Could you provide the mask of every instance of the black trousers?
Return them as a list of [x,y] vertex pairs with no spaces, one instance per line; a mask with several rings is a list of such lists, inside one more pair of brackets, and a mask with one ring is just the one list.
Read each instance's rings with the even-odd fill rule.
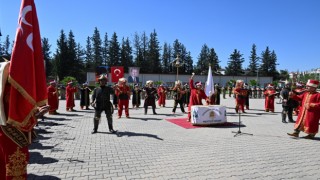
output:
[[179,103],[181,111],[184,113],[185,112],[183,104],[183,100],[176,100],[175,99],[173,108],[172,112],[175,112],[178,105]]
[[94,116],[94,130],[97,131],[99,124],[99,120],[100,122],[102,112],[105,111],[106,116],[108,124],[109,130],[113,130],[113,123],[112,114],[111,110],[97,110],[96,108]]

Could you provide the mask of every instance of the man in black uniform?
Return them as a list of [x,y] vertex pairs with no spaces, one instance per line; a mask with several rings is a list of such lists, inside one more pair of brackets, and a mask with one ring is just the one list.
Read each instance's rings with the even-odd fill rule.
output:
[[145,114],[144,112],[145,116],[147,114],[148,106],[152,106],[153,114],[157,114],[155,110],[156,107],[155,102],[157,94],[157,89],[153,87],[153,81],[150,80],[146,82],[146,87],[144,89],[146,95],[145,96],[145,100],[144,104]]
[[104,110],[107,118],[109,130],[111,133],[115,133],[116,132],[113,128],[112,116],[113,112],[113,107],[111,102],[110,101],[110,95],[113,91],[112,87],[106,86],[107,79],[106,75],[101,75],[99,79],[100,87],[97,87],[94,91],[92,97],[92,105],[95,109],[94,120],[94,128],[92,132],[92,134],[97,133],[98,128],[101,117],[102,110],[103,112]]
[[282,100],[282,105],[283,109],[282,112],[282,121],[283,123],[287,123],[286,118],[287,114],[288,116],[288,121],[290,122],[294,122],[294,121],[292,116],[294,107],[296,107],[298,103],[298,102],[290,98],[289,97],[290,88],[291,84],[287,83],[283,89],[282,89],[280,93],[280,97]]

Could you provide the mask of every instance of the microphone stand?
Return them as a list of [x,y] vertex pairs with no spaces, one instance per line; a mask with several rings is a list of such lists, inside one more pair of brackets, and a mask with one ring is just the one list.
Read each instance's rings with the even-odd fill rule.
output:
[[238,136],[239,135],[249,135],[253,136],[253,134],[247,133],[245,133],[241,132],[241,114],[240,110],[238,111],[239,117],[238,131],[232,131],[232,133],[235,133],[234,137]]

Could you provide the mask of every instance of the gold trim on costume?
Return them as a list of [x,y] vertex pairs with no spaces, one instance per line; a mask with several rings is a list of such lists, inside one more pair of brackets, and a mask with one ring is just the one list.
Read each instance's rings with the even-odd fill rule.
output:
[[9,157],[9,163],[6,164],[6,176],[11,176],[15,177],[12,179],[24,179],[23,176],[24,175],[27,173],[27,163],[28,165],[26,154],[19,150],[21,149],[17,147],[17,151],[11,155]]

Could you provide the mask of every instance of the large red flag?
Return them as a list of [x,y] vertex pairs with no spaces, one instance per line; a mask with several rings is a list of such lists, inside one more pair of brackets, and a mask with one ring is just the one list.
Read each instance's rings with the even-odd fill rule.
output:
[[41,40],[35,4],[34,5],[34,0],[22,0],[18,22],[18,26],[10,64],[9,76],[8,80],[11,85],[9,105],[8,123],[13,125],[22,130],[28,132],[33,128],[37,121],[34,116],[34,113],[38,106],[45,105],[47,100],[46,79],[44,67],[44,62],[41,45]]
[[124,67],[122,66],[112,66],[111,69],[111,76],[112,82],[118,82],[119,79],[124,77]]

